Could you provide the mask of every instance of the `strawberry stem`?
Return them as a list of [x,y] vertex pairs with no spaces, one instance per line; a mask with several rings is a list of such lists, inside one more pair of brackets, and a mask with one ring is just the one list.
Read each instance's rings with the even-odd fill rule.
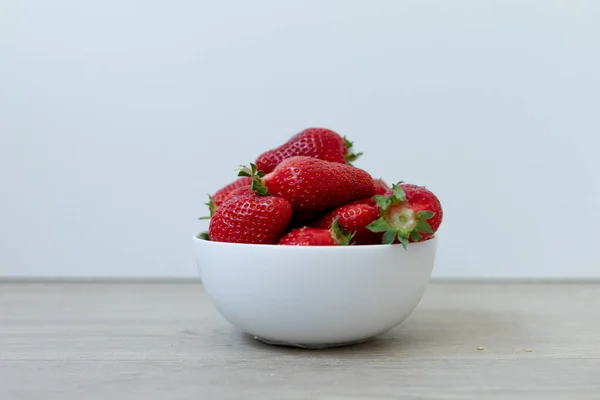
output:
[[239,170],[238,176],[243,177],[252,177],[252,189],[257,195],[262,196],[269,196],[268,188],[264,185],[262,179],[265,175],[265,174],[262,170],[258,170],[256,165],[250,162],[250,166],[241,166],[237,169]]

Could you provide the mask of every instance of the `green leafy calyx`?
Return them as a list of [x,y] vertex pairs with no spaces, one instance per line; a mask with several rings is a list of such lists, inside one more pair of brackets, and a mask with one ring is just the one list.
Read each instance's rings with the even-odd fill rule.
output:
[[203,232],[199,234],[198,237],[199,238],[203,240],[211,241],[210,240],[210,238],[208,232]]
[[332,222],[330,229],[331,234],[335,242],[339,245],[349,245],[354,235],[350,233],[341,227],[338,221],[339,217]]
[[209,201],[205,203],[204,203],[209,209],[209,216],[205,216],[197,218],[200,220],[206,220],[211,219],[214,214],[218,208],[213,199],[211,195],[210,194],[208,195]]
[[204,205],[207,205],[209,209],[210,215],[210,217],[212,217],[218,208],[211,195],[208,195],[209,201]]
[[343,139],[345,143],[347,149],[350,150],[353,146],[353,142],[349,140],[345,135],[343,138]]
[[356,153],[353,152],[353,144],[355,143],[349,140],[344,135],[343,139],[345,143],[346,147],[346,154],[345,158],[347,163],[350,164],[355,161],[361,156],[364,154],[362,152]]
[[392,195],[388,197],[382,196],[374,196],[373,199],[379,207],[381,217],[366,227],[373,232],[378,233],[383,232],[382,241],[383,244],[392,244],[397,238],[406,250],[410,239],[416,243],[422,239],[422,234],[432,234],[433,230],[427,220],[432,218],[435,214],[433,211],[421,211],[417,212],[413,211],[406,198],[406,194],[399,185],[394,184],[392,187],[393,191]]
[[270,195],[267,188],[264,184],[262,178],[266,175],[262,170],[258,170],[256,165],[250,162],[250,167],[246,166],[240,166],[238,169],[238,176],[243,177],[252,177],[252,189],[257,195],[262,196],[266,196]]

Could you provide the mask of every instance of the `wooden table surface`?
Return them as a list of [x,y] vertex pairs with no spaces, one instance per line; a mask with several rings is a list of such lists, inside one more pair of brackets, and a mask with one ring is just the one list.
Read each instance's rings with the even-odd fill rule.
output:
[[200,284],[78,284],[2,283],[0,287],[0,400],[185,399],[320,399],[324,400],[455,399],[575,399],[600,398],[600,284],[430,284],[422,303],[404,324],[379,338],[366,344],[328,350],[312,351],[263,345],[236,331],[213,310]]

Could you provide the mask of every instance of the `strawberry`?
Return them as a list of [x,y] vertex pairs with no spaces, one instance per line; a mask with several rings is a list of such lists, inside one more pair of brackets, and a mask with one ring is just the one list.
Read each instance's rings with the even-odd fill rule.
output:
[[220,189],[211,196],[209,194],[209,200],[206,204],[209,208],[210,212],[210,216],[214,215],[218,207],[226,201],[230,199],[232,192],[239,188],[244,187],[251,187],[252,179],[248,177],[242,177]]
[[232,198],[222,204],[211,218],[208,233],[211,241],[241,243],[264,244],[276,244],[285,232],[293,213],[291,204],[283,198],[271,196],[261,196],[253,194]]
[[374,179],[374,183],[376,190],[376,195],[383,195],[391,188],[383,181],[384,180],[380,178],[378,179]]
[[[388,185],[380,178],[378,179],[373,179],[373,183],[375,187],[375,195],[385,195],[388,190],[390,189]],[[377,214],[379,214],[379,207],[374,200],[373,197],[370,197],[365,199],[359,200],[353,203],[366,204],[372,207],[376,210]]]
[[362,199],[373,196],[375,192],[375,188],[372,177],[365,171],[346,164],[331,162],[305,156],[294,156],[283,161],[270,173],[266,175],[261,171],[257,171],[257,166],[252,163],[250,168],[241,166],[239,176],[249,176],[253,177],[252,188],[259,194],[263,195],[268,193],[287,199],[292,204],[294,211],[306,213],[314,213]]
[[302,246],[325,246],[348,245],[352,236],[347,232],[341,228],[336,219],[332,222],[328,228],[320,229],[322,228],[306,227],[298,228],[291,231],[281,238],[281,239],[278,243],[279,245]]
[[342,228],[349,232],[354,232],[353,243],[357,245],[375,244],[376,234],[365,228],[371,223],[379,218],[379,211],[369,205],[364,203],[356,202],[339,207],[321,216],[311,224],[312,227],[324,229],[331,225],[333,221],[337,219]]
[[366,227],[373,232],[384,232],[381,243],[388,244],[394,243],[396,239],[406,248],[409,242],[418,242],[431,238],[440,226],[443,216],[443,211],[439,199],[429,190],[420,186],[409,184],[394,185],[384,196],[375,195],[374,199],[380,209],[381,217]]
[[274,149],[268,151],[262,154],[257,158],[256,163],[257,167],[265,173],[273,171],[277,165],[287,158],[294,156],[306,156],[318,158],[326,161],[342,163],[348,163],[357,159],[363,153],[353,154],[351,150],[353,143],[342,137],[334,131],[323,128],[308,128],[295,135],[282,145]]
[[227,200],[237,197],[241,197],[240,196],[253,194],[255,193],[250,184],[246,186],[239,187],[231,191],[228,196]]

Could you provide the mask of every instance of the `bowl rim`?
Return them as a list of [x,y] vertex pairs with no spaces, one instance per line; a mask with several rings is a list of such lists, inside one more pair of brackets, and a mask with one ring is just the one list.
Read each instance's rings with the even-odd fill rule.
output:
[[[298,251],[298,249],[304,249],[300,251],[337,251],[341,248],[346,249],[343,251],[360,251],[358,249],[365,249],[398,247],[402,247],[400,243],[389,245],[377,244],[356,246],[352,245],[346,246],[288,246],[268,244],[235,243],[231,242],[219,242],[207,240],[200,238],[199,235],[206,232],[200,232],[193,235],[195,241],[212,246],[237,247],[260,249],[271,248],[281,249],[280,251]],[[426,245],[437,244],[438,240],[438,234],[429,239],[421,242],[410,242],[407,249],[426,246]],[[347,250],[351,248],[353,250]]]

